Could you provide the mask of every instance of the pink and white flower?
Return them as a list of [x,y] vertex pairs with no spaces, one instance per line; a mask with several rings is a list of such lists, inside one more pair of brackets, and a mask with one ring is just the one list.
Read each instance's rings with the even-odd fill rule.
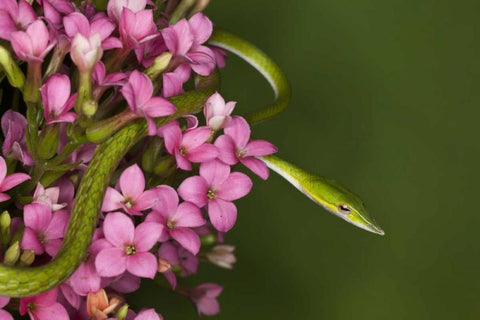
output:
[[115,189],[110,187],[107,189],[102,207],[102,211],[105,212],[117,210],[121,208],[131,215],[141,215],[143,211],[151,208],[157,200],[157,193],[154,189],[145,191],[145,179],[142,171],[138,165],[134,164],[123,171],[119,180],[119,186],[121,193]]
[[44,114],[47,124],[63,122],[71,123],[76,119],[77,115],[74,113],[69,111],[73,108],[77,93],[70,95],[71,87],[70,79],[66,75],[60,74],[55,74],[48,78],[42,87],[40,88],[41,96],[44,108]]
[[218,231],[225,232],[230,230],[235,223],[237,216],[237,210],[232,201],[236,200],[243,197],[248,194],[252,187],[252,182],[249,177],[242,173],[236,172],[231,173],[229,166],[217,160],[211,161],[200,164],[200,175],[187,178],[178,188],[179,195],[186,201],[192,202],[201,208],[207,206],[208,213],[211,223]]
[[195,255],[199,252],[200,246],[200,238],[191,228],[202,226],[206,223],[199,208],[193,204],[188,202],[179,203],[179,199],[175,190],[169,186],[163,185],[156,188],[158,201],[153,208],[153,211],[147,216],[146,221],[151,221],[159,223],[163,225],[165,233],[180,243],[185,248]]
[[216,91],[206,102],[204,108],[204,114],[208,125],[212,131],[217,131],[223,128],[230,123],[231,119],[230,115],[232,112],[237,102],[231,101],[226,103],[222,96]]
[[5,161],[3,157],[0,157],[0,202],[2,202],[10,199],[11,197],[7,194],[5,192],[22,183],[25,181],[30,179],[30,176],[24,173],[17,173],[11,174],[7,176],[7,166]]
[[56,41],[50,37],[49,31],[43,21],[37,20],[27,27],[26,31],[18,31],[11,33],[11,37],[10,39],[13,50],[19,59],[28,62],[42,62],[45,57],[54,46]]
[[176,110],[175,106],[170,102],[164,98],[160,97],[152,97],[153,93],[153,86],[151,80],[144,74],[138,71],[134,70],[130,75],[127,83],[122,87],[121,92],[125,98],[132,112],[145,118],[148,124],[149,131],[149,135],[156,135],[156,125],[151,118],[167,116],[173,114]]
[[211,130],[208,126],[194,128],[186,131],[182,134],[178,121],[173,121],[159,129],[159,133],[164,139],[166,148],[169,153],[175,156],[178,167],[184,170],[192,170],[191,162],[199,163],[209,161],[217,158],[218,152],[215,146],[207,142],[211,135]]
[[277,149],[274,145],[267,141],[263,140],[250,140],[251,131],[247,121],[243,118],[238,116],[234,116],[231,122],[224,130],[225,134],[216,139],[215,144],[219,151],[219,159],[229,165],[234,165],[239,162],[240,162],[264,180],[268,178],[269,172],[265,163],[255,157],[263,156],[275,153]]
[[126,271],[127,271],[139,277],[151,278],[153,279],[157,271],[158,262],[154,255],[149,251],[161,236],[162,226],[154,222],[146,222],[139,224],[136,228],[130,218],[121,212],[115,212],[107,214],[103,226],[103,230],[106,240],[111,244],[111,248],[106,248],[100,251],[95,259],[95,264],[98,274],[103,277],[114,277],[122,275]]

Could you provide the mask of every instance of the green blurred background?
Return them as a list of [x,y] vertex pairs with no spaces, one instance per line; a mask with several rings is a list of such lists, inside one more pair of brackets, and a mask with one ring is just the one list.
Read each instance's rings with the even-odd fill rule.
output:
[[[253,193],[238,203],[239,217],[237,225],[227,236],[227,242],[235,244],[238,261],[233,272],[203,265],[192,283],[207,281],[222,283],[224,291],[220,298],[222,312],[216,319],[478,319],[480,315],[480,246],[478,239],[480,216],[477,205],[480,178],[478,172],[479,146],[477,128],[480,98],[479,21],[480,5],[479,1],[419,0],[371,0],[363,1],[329,0],[278,1],[268,0],[213,0],[206,13],[216,24],[235,32],[254,43],[271,55],[287,74],[293,88],[293,99],[290,109],[275,119],[254,127],[254,137],[268,139],[279,147],[279,155],[310,171],[338,180],[360,195],[369,210],[386,232],[383,237],[360,230],[329,214],[308,200],[274,173],[266,183],[256,178]],[[270,102],[272,95],[267,83],[253,69],[232,56],[225,70],[222,92],[228,100],[238,100],[237,112]],[[166,319],[189,319],[197,317],[188,301],[159,292],[153,286],[137,295],[143,305],[154,304]]]

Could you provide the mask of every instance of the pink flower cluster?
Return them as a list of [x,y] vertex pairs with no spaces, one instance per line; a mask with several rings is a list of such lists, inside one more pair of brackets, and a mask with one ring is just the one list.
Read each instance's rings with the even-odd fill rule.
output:
[[[216,315],[220,308],[217,299],[223,288],[217,284],[205,283],[192,288],[185,287],[180,279],[197,273],[200,258],[223,268],[232,268],[235,259],[233,246],[223,244],[225,233],[233,228],[237,219],[236,201],[250,193],[253,183],[247,174],[238,171],[238,163],[262,179],[267,179],[270,171],[259,157],[277,152],[275,146],[264,140],[252,140],[250,126],[244,118],[232,115],[236,102],[226,102],[217,91],[205,103],[202,115],[189,115],[159,127],[154,119],[173,115],[177,109],[167,98],[183,93],[185,84],[195,75],[208,76],[215,68],[225,66],[224,53],[219,49],[205,45],[213,30],[212,23],[202,12],[188,15],[171,25],[167,20],[175,9],[176,1],[167,1],[167,11],[161,12],[148,0],[109,0],[106,12],[98,11],[90,1],[46,0],[1,0],[0,5],[0,38],[10,43],[14,63],[27,65],[23,92],[26,103],[4,112],[1,118],[3,141],[0,163],[0,203],[11,212],[21,212],[20,218],[0,218],[0,239],[5,263],[25,267],[47,263],[57,255],[65,235],[79,182],[93,155],[96,144],[87,140],[84,134],[91,127],[104,122],[106,128],[138,119],[146,119],[149,136],[126,155],[105,194],[99,221],[86,259],[67,281],[55,289],[33,297],[17,299],[0,297],[0,319],[12,319],[11,310],[36,320],[61,319],[163,319],[154,309],[145,309],[136,314],[127,306],[124,294],[139,290],[142,278],[153,279],[192,300],[199,314]],[[155,58],[169,54],[170,59],[153,79],[147,69],[155,65]],[[7,255],[8,250],[17,250],[18,255]],[[26,114],[17,112],[27,106]],[[154,146],[157,152],[148,153]]]

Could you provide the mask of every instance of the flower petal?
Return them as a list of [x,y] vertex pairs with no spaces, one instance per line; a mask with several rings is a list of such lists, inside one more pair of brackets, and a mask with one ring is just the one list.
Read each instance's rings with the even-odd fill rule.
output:
[[103,231],[106,239],[115,246],[122,249],[127,244],[133,243],[134,235],[134,225],[131,219],[124,214],[120,212],[114,212],[108,214],[105,219],[103,225]]
[[22,183],[27,180],[30,180],[31,178],[28,174],[22,173],[15,173],[6,177],[0,185],[0,192],[3,192],[9,190],[14,187]]
[[106,212],[116,210],[120,208],[121,208],[121,202],[124,201],[124,197],[115,189],[110,187],[108,187],[106,191],[101,210],[102,212]]
[[221,232],[226,232],[230,230],[236,222],[237,214],[237,210],[235,206],[232,202],[221,200],[223,199],[217,199],[209,201],[208,206],[208,214],[211,222],[215,229]]
[[218,187],[216,194],[218,198],[230,201],[236,200],[243,197],[249,193],[253,185],[251,179],[246,175],[242,173],[238,172],[232,173],[222,185]]
[[153,254],[149,252],[138,252],[134,255],[127,257],[127,270],[134,275],[141,277],[154,279],[158,266],[157,260]]
[[175,213],[171,218],[175,223],[175,227],[198,227],[203,225],[207,222],[203,218],[200,209],[195,205],[189,202],[182,202],[178,207]]
[[278,149],[271,143],[267,141],[263,140],[252,140],[246,145],[245,150],[246,151],[245,156],[263,156],[272,154],[277,152]]
[[200,247],[200,239],[198,235],[192,230],[188,228],[181,227],[179,228],[175,228],[170,230],[170,234],[172,238],[179,242],[183,247],[195,255],[198,254]]
[[236,146],[236,150],[243,150],[247,144],[250,138],[251,131],[248,123],[245,119],[239,116],[233,116],[231,121],[229,125],[224,129],[225,134],[229,135],[234,141]]
[[121,275],[126,269],[127,261],[127,257],[123,249],[117,248],[108,248],[100,251],[95,259],[95,266],[97,271],[100,276],[105,277],[115,277]]
[[200,176],[203,177],[210,187],[212,187],[215,189],[225,181],[228,177],[230,173],[230,166],[229,166],[218,160],[214,160],[202,163],[199,170]]
[[119,181],[119,185],[122,192],[125,198],[129,198],[131,200],[136,201],[139,196],[144,192],[145,186],[145,180],[143,172],[137,164],[134,164],[123,171],[120,177]]
[[240,159],[241,163],[247,167],[254,173],[264,180],[266,180],[267,179],[269,175],[269,171],[265,163],[262,161],[258,159],[254,158],[244,158]]
[[158,242],[161,236],[165,231],[164,226],[158,223],[152,222],[143,222],[137,226],[135,231],[134,242],[137,252],[145,252],[149,250],[154,246],[156,242]]
[[207,204],[207,192],[209,187],[206,181],[203,177],[198,176],[194,176],[186,179],[182,182],[178,189],[178,194],[186,201],[192,202],[200,208],[201,208]]

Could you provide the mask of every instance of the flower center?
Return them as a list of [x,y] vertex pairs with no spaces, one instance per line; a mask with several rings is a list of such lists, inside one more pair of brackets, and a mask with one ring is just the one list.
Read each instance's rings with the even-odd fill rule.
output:
[[216,191],[212,189],[209,189],[207,192],[207,197],[210,201],[211,200],[215,199],[216,193]]
[[187,152],[185,148],[184,147],[180,147],[179,150],[179,151],[182,156],[186,156],[187,154]]
[[127,208],[131,209],[134,205],[135,204],[134,201],[128,198],[126,200],[125,198],[124,204]]
[[41,234],[38,234],[38,238],[41,244],[45,244],[46,242],[46,238],[44,234],[43,233],[39,233]]
[[170,229],[174,229],[175,227],[175,222],[173,220],[169,219],[168,219],[166,223],[166,226]]
[[30,311],[34,311],[36,308],[36,306],[34,302],[29,302],[27,305],[27,309]]
[[245,156],[246,152],[246,150],[237,150],[236,152],[236,156],[239,158],[243,158]]
[[135,245],[131,244],[126,246],[125,247],[125,253],[129,256],[134,255],[136,254],[136,250]]

